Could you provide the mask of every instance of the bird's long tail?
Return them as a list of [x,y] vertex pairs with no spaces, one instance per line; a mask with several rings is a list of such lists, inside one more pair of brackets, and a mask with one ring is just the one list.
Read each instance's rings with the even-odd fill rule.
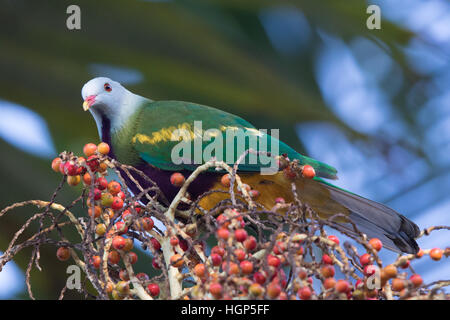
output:
[[[327,189],[331,200],[341,205],[347,209],[348,219],[356,226],[358,230],[366,234],[369,239],[375,237],[380,239],[385,247],[397,252],[416,253],[419,249],[415,240],[421,232],[416,224],[387,206],[340,189],[328,184],[317,182]],[[355,234],[353,225],[350,223],[340,222],[339,226],[343,228],[348,232]]]

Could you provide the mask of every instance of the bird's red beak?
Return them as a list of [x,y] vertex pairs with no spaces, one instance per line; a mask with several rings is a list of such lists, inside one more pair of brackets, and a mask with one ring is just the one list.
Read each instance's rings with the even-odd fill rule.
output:
[[85,99],[83,103],[83,107],[84,111],[90,110],[89,109],[95,101],[96,95],[91,95],[89,96]]

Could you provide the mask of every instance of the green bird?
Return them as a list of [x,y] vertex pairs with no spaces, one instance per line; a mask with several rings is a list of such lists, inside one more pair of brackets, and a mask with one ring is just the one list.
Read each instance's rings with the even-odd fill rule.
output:
[[[180,188],[170,182],[171,175],[175,172],[180,172],[187,178],[195,168],[214,157],[218,160],[222,159],[231,166],[252,143],[256,137],[258,147],[264,146],[270,151],[277,147],[278,154],[286,156],[291,160],[296,159],[302,165],[311,165],[315,171],[315,176],[312,180],[301,177],[295,178],[298,196],[303,203],[307,204],[324,220],[338,214],[345,216],[336,222],[350,233],[354,234],[352,223],[370,238],[379,238],[387,248],[397,252],[416,253],[419,249],[415,240],[420,230],[416,224],[387,206],[364,198],[326,182],[323,178],[336,179],[337,170],[326,164],[300,154],[274,136],[258,130],[251,124],[238,116],[207,106],[181,101],[154,101],[131,92],[117,82],[105,77],[98,77],[87,82],[82,88],[83,108],[90,111],[96,123],[101,140],[109,144],[111,148],[109,156],[124,164],[135,167],[157,184],[163,195],[158,200],[166,204],[174,198]],[[272,208],[277,197],[283,197],[287,202],[294,201],[291,187],[292,179],[277,168],[270,174],[262,173],[272,167],[262,156],[255,159],[249,153],[238,167],[238,172],[243,182],[259,192],[258,201],[268,209]],[[224,173],[213,170],[201,174],[187,189],[193,200],[211,189],[229,190],[221,182]],[[229,198],[229,194],[225,192],[215,192],[201,199],[199,205],[208,211],[223,200]],[[126,174],[120,172],[128,187],[134,194],[139,194],[139,190],[134,182]],[[150,187],[151,183],[138,174],[132,175],[144,189]],[[245,132],[245,139],[241,140],[229,133]],[[261,141],[268,141],[265,145]]]

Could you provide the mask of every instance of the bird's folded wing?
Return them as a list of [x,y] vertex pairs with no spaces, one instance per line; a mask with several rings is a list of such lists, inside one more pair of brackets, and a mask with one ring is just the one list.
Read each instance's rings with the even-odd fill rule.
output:
[[[317,176],[332,179],[336,179],[336,169],[319,161],[301,155],[287,145],[265,132],[256,129],[253,125],[241,118],[226,112],[213,108],[192,103],[177,101],[155,101],[147,104],[143,107],[137,122],[136,133],[132,138],[132,143],[142,159],[152,165],[164,170],[194,170],[197,166],[206,162],[213,156],[231,165],[249,148],[280,154],[286,154],[291,160],[298,159],[301,164],[309,164],[315,168]],[[273,166],[268,157],[249,155],[239,166],[239,171],[259,171],[264,167]]]

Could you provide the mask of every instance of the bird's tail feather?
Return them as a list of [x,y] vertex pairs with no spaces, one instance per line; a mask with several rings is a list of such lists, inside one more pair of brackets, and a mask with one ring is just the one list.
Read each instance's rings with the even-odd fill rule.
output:
[[[327,184],[323,184],[329,190],[331,199],[332,199],[348,209],[350,213],[349,218],[356,226],[358,230],[364,233],[370,238],[379,238],[385,247],[397,252],[416,253],[419,249],[415,239],[421,232],[416,224],[387,206],[381,204],[345,191]],[[354,226],[350,223],[337,223],[347,231],[355,235]]]

